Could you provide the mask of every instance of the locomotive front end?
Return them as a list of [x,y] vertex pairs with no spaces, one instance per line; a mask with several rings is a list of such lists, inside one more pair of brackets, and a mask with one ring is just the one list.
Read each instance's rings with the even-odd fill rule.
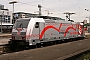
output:
[[20,45],[18,44],[22,45],[25,45],[27,40],[26,39],[26,35],[27,29],[30,19],[25,19],[27,18],[23,19],[17,19],[13,27],[12,32],[12,39],[10,40],[10,44],[15,44]]

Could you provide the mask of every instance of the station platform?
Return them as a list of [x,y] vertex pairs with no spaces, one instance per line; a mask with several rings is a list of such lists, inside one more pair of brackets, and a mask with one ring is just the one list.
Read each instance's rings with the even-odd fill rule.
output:
[[90,35],[90,33],[85,33],[85,35]]
[[0,38],[9,37],[11,37],[11,34],[9,33],[5,34],[0,34]]
[[1,38],[0,41],[0,46],[7,44],[8,44],[8,41],[10,41],[10,38]]
[[8,44],[9,39],[10,41],[11,35],[12,34],[7,34],[9,33],[5,34],[0,34],[0,46],[3,45]]

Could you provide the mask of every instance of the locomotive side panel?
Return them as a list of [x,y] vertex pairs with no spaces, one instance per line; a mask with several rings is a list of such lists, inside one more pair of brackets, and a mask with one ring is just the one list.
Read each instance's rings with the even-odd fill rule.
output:
[[52,21],[53,22],[47,22],[45,23],[45,27],[46,31],[44,32],[45,34],[45,38],[49,40],[47,41],[52,41],[56,39],[57,39],[58,35],[58,24],[56,22]]

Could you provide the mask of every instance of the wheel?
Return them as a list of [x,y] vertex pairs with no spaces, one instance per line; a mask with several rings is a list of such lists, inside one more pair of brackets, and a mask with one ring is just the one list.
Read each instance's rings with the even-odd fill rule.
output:
[[35,45],[37,46],[35,47],[40,48],[41,46],[41,44],[39,43]]

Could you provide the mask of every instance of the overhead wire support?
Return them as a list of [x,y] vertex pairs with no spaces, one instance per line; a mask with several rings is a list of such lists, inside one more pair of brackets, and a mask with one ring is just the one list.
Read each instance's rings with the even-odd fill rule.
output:
[[38,6],[26,3],[20,2],[18,3],[25,4],[33,6],[37,6],[36,7]]
[[[31,2],[26,3],[20,2],[18,3],[29,5],[37,7],[37,5],[34,5],[30,4]],[[42,8],[50,10],[56,11],[55,9],[43,7],[42,5]],[[59,11],[61,10],[57,10],[58,11]]]

